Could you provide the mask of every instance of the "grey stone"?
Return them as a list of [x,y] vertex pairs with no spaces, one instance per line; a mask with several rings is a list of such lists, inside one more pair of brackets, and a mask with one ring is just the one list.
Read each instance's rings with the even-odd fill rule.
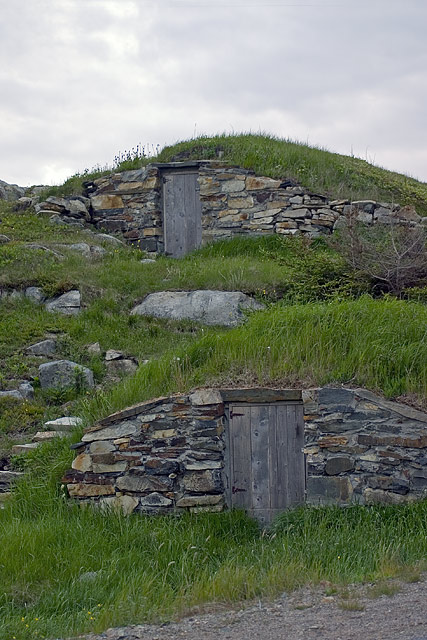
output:
[[[61,226],[67,226],[67,223],[57,214],[53,214],[49,219],[49,223]],[[38,212],[41,214],[47,213],[50,213],[50,211],[46,211],[42,210]]]
[[328,459],[325,467],[325,471],[327,475],[337,475],[354,469],[354,462],[351,458],[344,456],[339,456]]
[[135,434],[139,428],[135,424],[129,421],[130,422],[122,422],[116,426],[106,427],[106,428],[88,432],[83,435],[82,440],[84,442],[91,442],[101,440],[107,440],[114,439]]
[[9,487],[10,486],[16,482],[16,480],[20,478],[20,477],[24,474],[20,472],[8,471],[4,471],[0,470],[0,485],[5,485]]
[[35,303],[40,304],[44,301],[46,297],[40,287],[36,287],[32,286],[33,287],[27,287],[25,290],[25,297]]
[[116,447],[111,443],[107,441],[101,441],[93,441],[90,445],[89,451],[93,455],[102,455],[110,453],[115,451]]
[[26,352],[32,355],[45,356],[49,356],[54,354],[56,350],[56,341],[52,339],[47,339],[37,343],[26,348]]
[[213,469],[218,469],[222,467],[222,461],[205,460],[207,461],[188,461],[186,465],[186,469],[190,471],[197,471]]
[[57,312],[66,315],[75,315],[79,313],[81,308],[81,296],[79,290],[71,290],[46,302],[46,309],[51,312]]
[[143,508],[145,506],[152,507],[158,506],[161,507],[166,507],[172,505],[172,500],[161,494],[157,492],[154,492],[150,494],[141,498],[140,499],[140,504]]
[[172,480],[167,477],[151,476],[125,475],[118,478],[116,483],[117,487],[120,491],[128,491],[138,493],[148,492],[167,491],[172,487]]
[[219,471],[206,470],[204,471],[191,473],[184,476],[183,484],[186,492],[193,493],[219,493],[222,489],[222,484]]
[[100,240],[104,241],[115,246],[124,246],[124,243],[118,238],[109,234],[99,233],[98,233],[94,236]]
[[138,368],[138,364],[134,360],[130,359],[118,359],[116,360],[107,361],[107,367],[109,372],[118,375],[131,375],[135,373]]
[[44,423],[45,428],[58,431],[73,431],[76,427],[80,426],[84,423],[81,418],[73,416],[66,416],[57,419],[48,421]]
[[199,495],[197,496],[184,496],[177,501],[176,506],[179,507],[208,506],[221,504],[223,501],[223,495]]
[[45,363],[39,366],[39,376],[41,387],[44,388],[67,387],[75,385],[77,376],[81,374],[83,379],[84,384],[88,387],[93,387],[94,383],[93,374],[91,370],[76,363],[68,360],[59,360],[54,362]]
[[324,387],[319,390],[318,400],[320,407],[325,406],[334,405],[334,411],[348,411],[355,406],[354,393],[351,389]]
[[140,260],[140,263],[145,264],[155,263],[156,261],[156,260],[148,258],[145,258]]
[[244,319],[243,309],[259,310],[264,308],[264,305],[240,292],[213,291],[207,290],[200,290],[189,292],[182,291],[178,292],[159,292],[148,295],[143,302],[134,308],[130,314],[135,315],[142,315],[177,320],[186,319],[201,322],[208,325],[234,326],[240,324]]
[[349,478],[344,477],[309,476],[307,479],[307,502],[314,504],[326,504],[347,503],[351,500],[353,492],[352,486]]
[[1,244],[5,244],[9,242],[10,242],[10,238],[7,236],[3,234],[0,234],[0,246]]
[[17,200],[21,197],[25,195],[25,188],[19,186],[15,184],[10,184],[4,181],[0,180],[0,200],[5,200],[10,202]]
[[6,391],[0,391],[0,398],[4,398],[8,397],[17,399],[18,400],[23,400],[23,396],[21,395],[20,391],[16,390],[10,390]]
[[87,352],[91,355],[99,355],[101,354],[101,350],[99,342],[95,342],[87,346]]
[[34,389],[32,385],[28,382],[23,382],[19,387],[19,391],[21,395],[24,399],[30,399],[34,398]]
[[220,392],[214,389],[201,389],[197,390],[189,396],[190,401],[192,405],[199,406],[219,404],[223,404],[223,400]]
[[111,361],[123,358],[123,352],[111,349],[108,349],[105,355],[105,360],[107,361]]
[[30,443],[26,444],[21,444],[15,445],[13,446],[11,451],[12,455],[19,455],[23,454],[24,455],[35,449],[39,446],[39,443]]

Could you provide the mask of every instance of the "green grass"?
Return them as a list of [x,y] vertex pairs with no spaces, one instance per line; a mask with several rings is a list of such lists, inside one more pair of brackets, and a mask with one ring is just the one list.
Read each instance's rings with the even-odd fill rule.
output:
[[[126,161],[113,168],[116,172],[139,168],[150,162],[167,162],[177,159],[181,160],[196,159],[220,159],[229,163],[253,170],[258,174],[280,179],[285,178],[294,180],[311,190],[338,199],[344,198],[353,200],[368,199],[414,205],[420,215],[427,215],[427,184],[406,175],[386,170],[359,158],[334,153],[322,148],[313,147],[287,139],[265,134],[242,133],[237,135],[226,134],[211,136],[202,136],[168,146],[162,149],[158,156],[150,158],[136,158],[132,161]],[[67,195],[81,192],[82,182],[96,178],[108,172],[102,171],[92,173],[77,173],[60,186],[51,188],[43,195]]]
[[416,394],[421,405],[427,397],[427,342],[426,335],[427,309],[425,305],[391,299],[375,300],[365,296],[351,301],[272,307],[266,311],[250,314],[248,321],[244,326],[228,331],[205,330],[204,335],[182,350],[171,351],[158,360],[142,368],[133,376],[106,394],[101,393],[93,397],[80,409],[91,421],[140,401],[173,392],[188,390],[199,385],[261,385],[288,386],[302,388],[330,383],[339,383],[370,388],[382,392],[389,397],[404,394]]
[[326,581],[341,585],[363,581],[385,580],[409,570],[424,571],[427,548],[427,502],[395,507],[303,508],[284,513],[266,535],[259,532],[256,524],[239,512],[150,518],[142,516],[123,517],[70,506],[61,496],[58,483],[61,468],[70,459],[64,443],[53,445],[28,479],[19,486],[13,502],[0,515],[0,578],[2,586],[0,597],[0,638],[51,638],[92,631],[101,631],[110,626],[164,621],[212,603],[230,603],[275,596],[303,585]]

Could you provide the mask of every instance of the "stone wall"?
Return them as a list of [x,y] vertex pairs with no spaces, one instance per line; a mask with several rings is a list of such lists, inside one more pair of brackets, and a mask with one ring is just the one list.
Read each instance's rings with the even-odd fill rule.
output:
[[199,184],[202,209],[202,239],[203,243],[219,238],[229,237],[240,234],[271,234],[276,233],[284,235],[306,234],[313,236],[330,233],[351,210],[357,210],[357,219],[369,225],[378,223],[389,224],[395,222],[407,225],[415,225],[423,222],[412,207],[404,207],[394,204],[371,201],[330,200],[326,196],[312,193],[289,180],[283,181],[255,175],[252,171],[215,161],[202,161],[190,163],[171,163],[167,165],[149,165],[143,169],[107,175],[85,185],[86,195],[70,198],[50,198],[37,206],[37,211],[47,211],[60,216],[66,221],[87,221],[104,231],[121,233],[128,242],[136,244],[144,251],[162,253],[164,249],[162,221],[161,176],[163,169],[174,170],[190,166],[199,173]]
[[[142,403],[107,417],[85,432],[81,442],[74,446],[78,455],[64,478],[70,496],[83,502],[96,502],[102,506],[121,507],[125,512],[166,513],[176,510],[222,510],[226,503],[224,492],[224,431],[227,427],[223,398],[218,390],[200,390],[188,395],[178,395]],[[326,387],[303,392],[305,415],[305,451],[307,463],[307,501],[316,504],[334,503],[338,504],[384,502],[397,503],[427,496],[427,415],[407,406],[387,401],[368,391]]]
[[305,412],[305,452],[307,456],[307,500],[313,503],[347,503],[353,500],[363,504],[377,502],[398,503],[427,495],[427,415],[408,406],[385,400],[364,389],[325,388],[303,392]]

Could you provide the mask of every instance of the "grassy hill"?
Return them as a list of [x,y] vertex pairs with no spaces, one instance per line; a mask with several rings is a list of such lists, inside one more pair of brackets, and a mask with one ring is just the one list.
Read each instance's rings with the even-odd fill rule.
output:
[[[253,170],[258,174],[276,178],[294,180],[310,190],[338,199],[344,198],[352,200],[369,199],[415,206],[419,215],[427,215],[427,183],[419,181],[411,177],[384,169],[354,156],[347,156],[268,135],[256,135],[252,134],[230,135],[223,134],[211,137],[203,136],[163,148],[158,155],[150,158],[140,157],[136,154],[119,163],[115,169],[119,171],[138,168],[150,162],[167,162],[175,160],[200,159],[218,159]],[[62,193],[68,194],[80,190],[82,181],[96,177],[100,172],[88,172],[75,175],[59,187],[54,187],[47,192],[52,195]]]
[[[427,308],[420,288],[417,302],[405,291],[401,299],[378,293],[368,275],[352,268],[338,249],[319,239],[311,243],[293,237],[238,238],[208,246],[180,260],[160,256],[154,263],[141,263],[141,253],[131,247],[103,244],[91,231],[51,225],[48,218],[30,212],[14,213],[10,204],[0,203],[0,231],[11,239],[0,247],[0,287],[11,289],[37,285],[49,296],[77,287],[82,293],[83,309],[78,316],[62,316],[21,298],[0,299],[0,389],[13,389],[20,380],[32,380],[36,386],[35,400],[23,403],[0,398],[0,458],[8,457],[12,443],[27,439],[47,420],[67,414],[81,416],[87,424],[125,406],[151,397],[205,385],[264,385],[304,387],[329,383],[368,387],[389,397],[401,397],[420,406],[427,406]],[[190,515],[180,518],[124,517],[71,507],[60,486],[60,478],[74,456],[68,445],[82,435],[78,433],[45,445],[25,458],[16,457],[11,463],[27,472],[0,516],[0,640],[62,637],[127,623],[166,620],[211,602],[232,602],[269,597],[301,585],[327,581],[344,607],[348,583],[379,580],[379,593],[387,593],[389,577],[417,580],[427,568],[427,501],[415,505],[340,509],[300,509],[284,514],[267,535],[261,535],[256,525],[240,513]],[[312,189],[340,197],[373,197],[426,206],[427,185],[357,160],[262,136],[222,136],[192,141],[164,149],[158,159],[219,156],[265,175],[295,178]],[[266,310],[250,314],[243,326],[228,330],[186,322],[165,321],[129,315],[132,307],[151,291],[199,288],[241,290],[265,303]],[[25,347],[50,335],[56,335],[59,356],[93,368],[98,388],[90,395],[80,388],[47,392],[37,387],[38,359],[25,354]],[[113,348],[149,362],[121,381],[110,378],[102,355],[89,353],[87,346],[98,341],[102,352]],[[78,242],[103,245],[106,254],[92,260],[63,246]],[[78,175],[56,191],[77,190],[86,175]],[[142,159],[130,159],[120,166],[124,169],[141,165]]]

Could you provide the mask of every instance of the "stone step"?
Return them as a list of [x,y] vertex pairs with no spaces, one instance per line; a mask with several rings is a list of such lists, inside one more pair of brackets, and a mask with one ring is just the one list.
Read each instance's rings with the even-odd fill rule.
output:
[[43,425],[47,430],[51,430],[65,432],[72,432],[76,427],[80,426],[83,422],[81,418],[72,416],[65,416],[67,417],[62,417],[55,420],[48,421]]
[[0,471],[0,492],[5,493],[9,488],[19,477],[23,475],[21,472],[9,471]]
[[37,443],[49,441],[55,439],[59,437],[65,437],[69,435],[69,433],[64,431],[39,431],[34,435],[32,439],[33,443]]
[[20,444],[14,445],[12,448],[12,455],[18,455],[25,454],[35,449],[39,446],[39,443],[33,442],[34,443]]

